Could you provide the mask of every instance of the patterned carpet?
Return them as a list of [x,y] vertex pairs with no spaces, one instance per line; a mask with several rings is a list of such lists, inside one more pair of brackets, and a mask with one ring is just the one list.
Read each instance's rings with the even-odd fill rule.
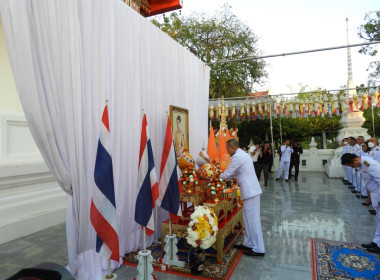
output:
[[380,279],[380,255],[367,252],[360,244],[356,244],[338,241],[333,241],[322,239],[311,239],[312,266],[313,280],[355,280]]
[[[153,259],[153,266],[154,270],[175,274],[191,278],[199,279],[229,280],[243,253],[243,251],[234,249],[232,246],[225,252],[223,264],[218,264],[216,261],[216,257],[212,256],[206,256],[204,263],[204,268],[202,274],[198,275],[192,275],[187,261],[188,255],[188,249],[183,239],[179,239],[178,246],[179,250],[178,255],[179,259],[186,262],[185,268],[173,266],[164,271],[161,270],[160,260],[163,256],[160,243],[155,243],[148,249],[151,250]],[[126,254],[123,261],[125,265],[137,266],[137,262],[136,258],[137,252]],[[241,244],[243,239],[242,235],[237,236],[231,235],[226,238],[225,245],[234,242],[234,244]],[[211,254],[216,253],[212,248],[205,251]]]

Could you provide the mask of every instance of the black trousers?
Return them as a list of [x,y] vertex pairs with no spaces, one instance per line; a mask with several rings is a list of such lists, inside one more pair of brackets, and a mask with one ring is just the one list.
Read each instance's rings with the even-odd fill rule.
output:
[[267,184],[268,178],[269,164],[258,163],[257,165],[256,176],[257,174],[257,179],[260,180],[261,173],[263,170],[264,176],[264,180],[266,185]]
[[300,162],[298,161],[292,161],[290,162],[289,173],[289,179],[291,176],[291,172],[294,165],[295,169],[295,173],[294,175],[295,179],[298,179],[299,170],[299,166]]

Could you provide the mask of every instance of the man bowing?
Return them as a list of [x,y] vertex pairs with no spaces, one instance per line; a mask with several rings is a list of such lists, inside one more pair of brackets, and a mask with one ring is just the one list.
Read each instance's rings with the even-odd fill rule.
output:
[[255,173],[251,159],[249,155],[239,148],[239,143],[234,139],[230,139],[226,145],[228,153],[231,157],[231,161],[229,167],[219,176],[223,179],[229,179],[236,178],[240,188],[241,198],[244,202],[242,215],[245,229],[244,234],[244,240],[242,245],[234,245],[234,248],[244,250],[244,254],[250,256],[264,256],[265,252],[260,217],[260,195],[262,191]]

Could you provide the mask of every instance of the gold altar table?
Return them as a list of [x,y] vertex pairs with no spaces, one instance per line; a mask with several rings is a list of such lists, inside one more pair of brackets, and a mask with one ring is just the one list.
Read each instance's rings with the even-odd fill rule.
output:
[[[236,236],[240,234],[242,230],[243,221],[242,216],[242,209],[238,204],[237,189],[232,189],[230,193],[226,194],[218,201],[212,200],[212,199],[204,201],[205,192],[200,190],[189,193],[185,192],[181,192],[180,195],[181,202],[191,202],[194,206],[203,205],[208,207],[214,211],[218,218],[218,225],[219,229],[216,238],[216,243],[212,246],[216,251],[217,262],[222,264],[225,251],[233,244],[233,240],[224,248],[225,239],[230,234],[234,232],[235,228],[239,228]],[[178,223],[172,223],[172,232],[181,238],[186,238],[188,225],[190,221],[190,213],[189,208],[186,207],[183,212],[184,217],[181,218]],[[169,234],[169,220],[167,220],[162,223],[161,230],[161,234],[162,248],[164,248],[165,244],[164,240],[166,235]]]

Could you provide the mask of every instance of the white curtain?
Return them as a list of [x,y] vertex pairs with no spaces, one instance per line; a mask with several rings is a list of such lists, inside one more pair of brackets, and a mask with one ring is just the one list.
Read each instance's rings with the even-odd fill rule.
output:
[[109,101],[111,140],[117,210],[119,226],[120,254],[143,247],[141,227],[134,223],[134,212],[137,193],[137,168],[143,108],[147,115],[156,166],[159,171],[164,137],[166,115],[170,104],[189,109],[190,152],[195,158],[207,140],[209,68],[181,46],[145,19],[118,0],[0,0],[0,13],[17,88],[31,132],[47,164],[64,191],[69,194],[67,213],[67,232],[70,269],[78,279],[100,280],[106,268],[106,260],[95,252],[95,234],[89,219],[89,211],[94,181],[94,167],[101,115],[107,98]]

